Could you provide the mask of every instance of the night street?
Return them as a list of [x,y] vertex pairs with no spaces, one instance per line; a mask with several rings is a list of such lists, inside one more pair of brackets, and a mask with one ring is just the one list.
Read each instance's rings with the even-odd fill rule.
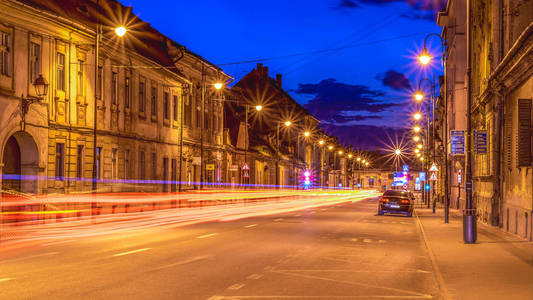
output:
[[406,299],[415,298],[429,298],[439,295],[432,268],[414,219],[394,216],[377,217],[375,199],[356,201],[278,214],[226,222],[213,222],[176,228],[136,230],[42,246],[11,258],[0,261],[0,282],[3,299],[129,299],[353,299],[362,297],[377,298],[384,296]]

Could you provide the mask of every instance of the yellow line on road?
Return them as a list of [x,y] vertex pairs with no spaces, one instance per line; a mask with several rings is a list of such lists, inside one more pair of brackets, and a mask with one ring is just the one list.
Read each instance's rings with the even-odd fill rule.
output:
[[199,236],[196,238],[201,239],[211,237],[217,235],[217,233],[210,233],[212,234],[207,234]]
[[0,282],[3,282],[12,280],[12,278],[0,278]]
[[112,255],[115,257],[123,256],[125,255],[132,254],[140,252],[146,251],[152,248],[144,248],[140,249],[124,252]]

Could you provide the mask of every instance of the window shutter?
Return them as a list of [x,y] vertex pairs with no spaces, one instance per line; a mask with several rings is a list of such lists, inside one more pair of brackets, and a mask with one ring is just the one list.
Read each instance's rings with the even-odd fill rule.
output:
[[531,113],[532,103],[531,99],[518,99],[518,119],[517,136],[518,134],[517,143],[517,167],[524,167],[531,166]]
[[504,148],[506,167],[511,170],[512,164],[512,114],[510,113],[506,113],[504,117],[504,134],[505,138],[504,143]]

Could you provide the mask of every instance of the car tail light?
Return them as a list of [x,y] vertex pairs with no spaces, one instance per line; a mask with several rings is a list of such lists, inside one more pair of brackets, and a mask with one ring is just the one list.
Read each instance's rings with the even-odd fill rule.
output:
[[402,202],[401,203],[405,204],[409,204],[411,202],[409,200],[405,199],[400,201]]
[[387,198],[382,198],[381,197],[380,202],[386,203],[389,202],[389,199]]

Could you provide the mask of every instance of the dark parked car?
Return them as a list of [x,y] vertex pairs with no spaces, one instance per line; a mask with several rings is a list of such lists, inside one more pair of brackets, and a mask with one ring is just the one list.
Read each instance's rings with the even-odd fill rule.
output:
[[413,193],[409,191],[399,190],[388,190],[383,193],[383,195],[379,198],[378,215],[384,215],[385,213],[400,214],[404,214],[411,218],[412,215],[415,198]]

